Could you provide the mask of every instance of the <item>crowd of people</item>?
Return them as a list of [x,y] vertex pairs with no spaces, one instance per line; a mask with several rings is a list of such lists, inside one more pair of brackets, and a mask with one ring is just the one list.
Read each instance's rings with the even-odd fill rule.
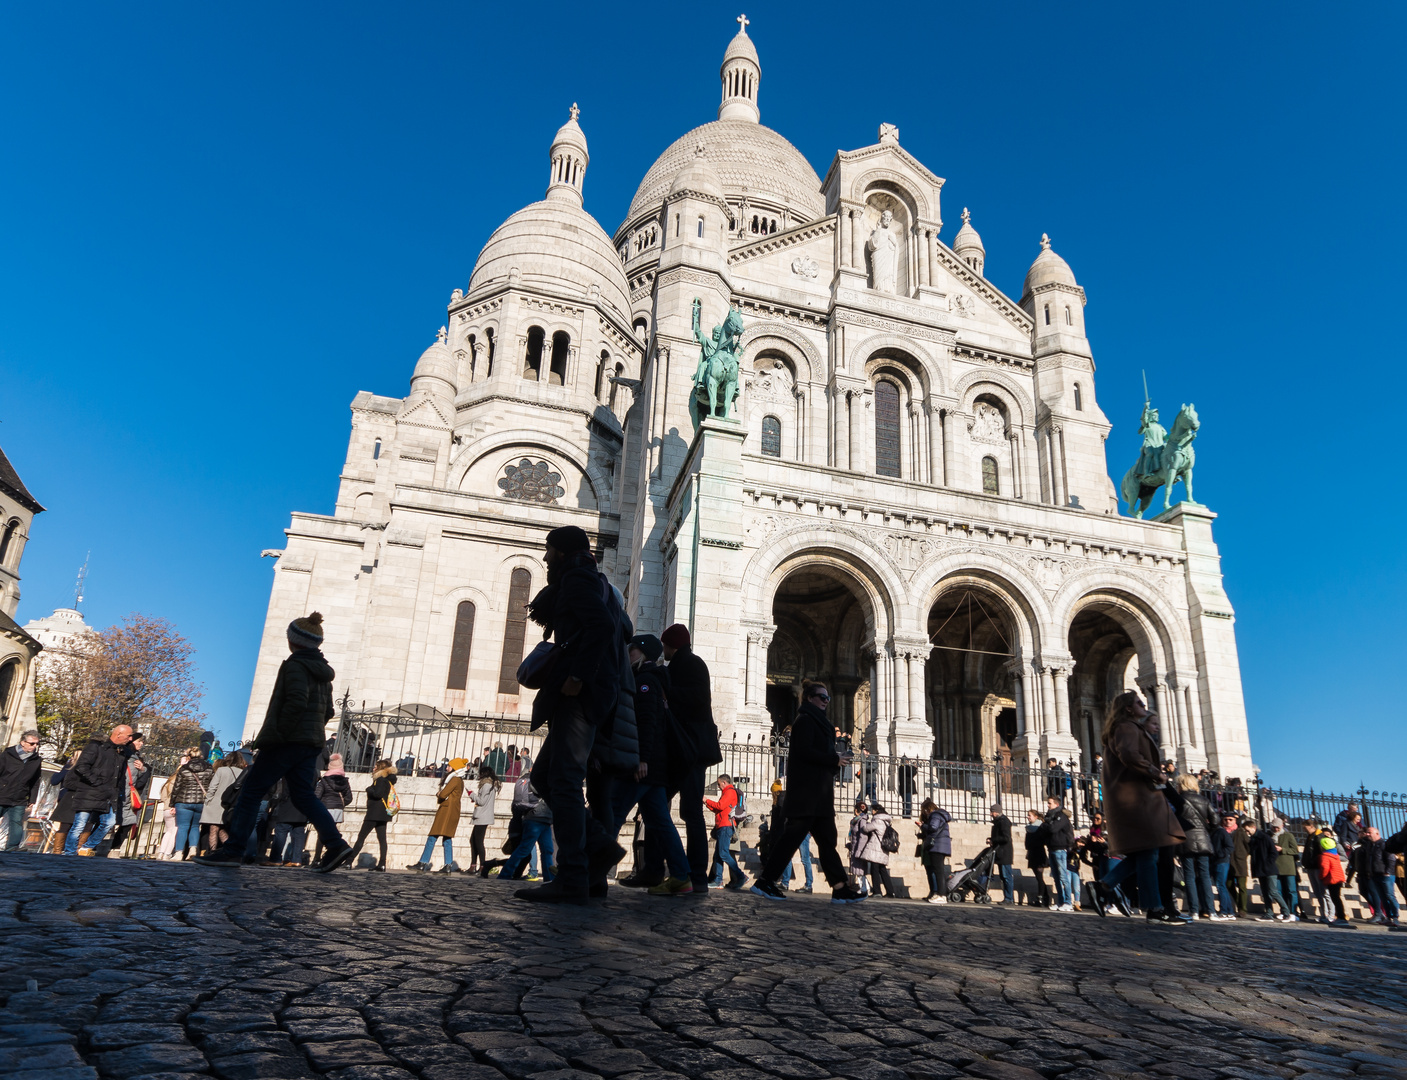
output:
[[[783,734],[787,763],[760,831],[760,871],[751,882],[733,852],[734,831],[748,819],[743,794],[726,773],[716,777],[717,796],[705,796],[706,772],[723,760],[711,707],[711,676],[682,623],[655,635],[635,632],[620,595],[599,571],[585,532],[569,525],[547,535],[547,584],[527,606],[544,639],[518,669],[519,682],[535,691],[531,728],[546,732],[536,762],[526,750],[496,743],[475,760],[460,757],[418,766],[412,756],[374,761],[359,831],[350,842],[338,828],[356,798],[342,760],[326,743],[334,673],[322,653],[322,617],[317,612],[288,624],[288,649],[252,752],[230,751],[212,762],[197,747],[185,752],[166,786],[167,820],[159,856],[227,868],[253,862],[331,872],[356,860],[374,832],[379,854],[366,869],[387,870],[387,827],[399,812],[398,774],[437,777],[436,811],[413,871],[431,872],[436,846],[442,849],[440,873],[459,871],[452,846],[466,808],[471,817],[468,872],[522,884],[513,896],[529,902],[581,904],[604,895],[625,852],[619,836],[634,811],[635,870],[615,883],[663,896],[703,895],[711,886],[785,900],[797,855],[810,893],[817,861],[836,904],[898,895],[890,864],[906,843],[894,816],[913,827],[913,853],[923,869],[930,904],[1001,889],[1003,905],[1025,903],[1063,912],[1115,913],[1170,925],[1251,917],[1251,896],[1258,890],[1264,910],[1256,919],[1351,925],[1341,892],[1354,875],[1373,922],[1397,929],[1406,830],[1386,838],[1351,805],[1332,824],[1303,822],[1303,842],[1281,817],[1247,813],[1245,799],[1208,790],[1209,776],[1180,774],[1160,757],[1158,720],[1134,691],[1112,701],[1103,729],[1099,781],[1083,792],[1085,809],[1097,806],[1087,830],[1076,830],[1066,806],[1073,785],[1056,760],[1047,763],[1045,809],[1029,809],[1021,841],[1029,882],[1016,867],[1018,831],[1000,803],[992,804],[988,845],[973,863],[950,872],[953,844],[950,813],[929,798],[915,811],[917,769],[907,758],[900,762],[892,809],[879,799],[877,759],[853,746],[828,720],[829,689],[819,681],[804,684],[797,716]],[[49,847],[71,855],[99,855],[139,821],[152,783],[141,734],[122,724],[85,744],[48,783],[59,792]],[[0,756],[0,819],[15,850],[41,781],[39,736],[28,731]],[[836,822],[836,790],[846,775],[862,780],[842,853]],[[508,841],[491,858],[485,841],[506,788],[512,791]],[[670,810],[677,796],[683,835]],[[704,810],[713,815],[711,851]]]

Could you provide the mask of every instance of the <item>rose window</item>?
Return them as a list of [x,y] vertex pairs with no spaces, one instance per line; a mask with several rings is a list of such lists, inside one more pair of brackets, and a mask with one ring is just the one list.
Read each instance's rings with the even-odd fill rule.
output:
[[504,476],[498,480],[498,485],[507,497],[520,500],[545,504],[554,504],[566,493],[561,484],[562,476],[545,461],[533,461],[524,457],[516,465],[512,464],[505,467]]

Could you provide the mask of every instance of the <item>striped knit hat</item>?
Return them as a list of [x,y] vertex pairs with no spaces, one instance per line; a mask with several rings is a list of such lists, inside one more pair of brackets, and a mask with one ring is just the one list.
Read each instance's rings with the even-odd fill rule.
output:
[[307,616],[294,620],[288,625],[287,634],[289,641],[300,647],[317,649],[325,639],[322,627],[323,616],[318,612],[314,612]]

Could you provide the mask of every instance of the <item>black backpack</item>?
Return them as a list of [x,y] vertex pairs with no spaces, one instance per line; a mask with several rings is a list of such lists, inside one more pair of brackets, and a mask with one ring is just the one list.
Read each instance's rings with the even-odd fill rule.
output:
[[899,851],[901,844],[899,833],[896,831],[891,822],[887,822],[880,843],[881,848],[884,852],[892,854]]

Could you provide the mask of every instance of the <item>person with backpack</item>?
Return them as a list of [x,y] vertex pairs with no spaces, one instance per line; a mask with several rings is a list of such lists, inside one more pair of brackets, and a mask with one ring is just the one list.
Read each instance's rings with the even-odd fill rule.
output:
[[375,830],[379,848],[379,860],[367,870],[385,873],[387,854],[387,825],[399,811],[400,805],[395,786],[398,771],[390,759],[381,759],[376,762],[372,772],[372,782],[366,790],[367,805],[357,839],[350,849],[350,855],[341,862],[353,863],[361,851],[369,834]]
[[609,739],[628,662],[621,630],[626,619],[592,553],[588,536],[579,526],[562,526],[546,536],[547,585],[528,603],[529,615],[554,642],[548,675],[533,701],[531,728],[547,727],[547,734],[531,775],[532,786],[546,800],[552,812],[558,851],[558,875],[554,881],[515,891],[515,897],[533,902],[587,904],[593,875],[602,877],[626,852],[609,838],[597,818],[588,818],[583,790],[593,746],[599,737]]
[[237,781],[245,767],[243,756],[235,750],[215,763],[208,784],[208,792],[203,804],[199,826],[206,831],[206,851],[214,851],[229,837],[223,826],[227,812],[223,798],[226,791]]
[[[688,627],[677,623],[666,628],[660,636],[666,668],[674,747],[668,763],[671,771],[670,790],[679,794],[679,813],[685,827],[685,845],[694,897],[706,896],[710,877],[708,832],[703,801],[706,784],[706,769],[723,761],[720,742],[711,707],[711,675],[706,662],[693,651]],[[647,834],[647,851],[651,852],[651,865],[663,865],[663,855],[654,855],[655,849]]]
[[[501,785],[498,773],[492,765],[484,764],[479,771],[476,789],[468,795],[475,807],[471,819],[471,861],[467,872],[472,873],[482,870],[487,860],[485,837],[488,829],[494,822],[496,801]],[[447,849],[446,860],[450,856]]]
[[725,865],[729,871],[728,889],[739,890],[747,884],[747,879],[732,853],[731,844],[734,832],[734,813],[738,805],[738,794],[729,775],[721,773],[717,778],[719,792],[717,800],[704,800],[704,805],[715,815],[714,832],[716,846],[708,887],[713,888],[722,887]]
[[277,780],[287,777],[290,799],[314,826],[327,850],[321,863],[312,868],[318,872],[331,872],[351,858],[353,853],[327,811],[315,795],[316,765],[326,745],[326,722],[334,716],[332,685],[335,673],[319,649],[324,639],[322,614],[315,612],[289,623],[286,633],[290,654],[280,666],[263,725],[253,744],[258,752],[252,765],[243,775],[238,799],[228,827],[229,841],[218,850],[196,858],[203,865],[226,867],[240,865],[257,821],[261,802]]
[[877,800],[871,800],[869,811],[860,823],[861,844],[859,854],[871,883],[872,896],[895,898],[894,886],[888,872],[889,855],[898,851],[900,844],[898,833],[894,828],[891,816]]
[[176,836],[171,858],[185,860],[188,856],[188,849],[198,846],[200,825],[213,773],[211,766],[200,754],[198,746],[186,750],[187,762],[176,769],[169,782],[168,801],[176,809]]
[[[350,783],[346,775],[343,755],[336,753],[330,753],[322,776],[315,785],[314,794],[327,809],[334,822],[340,825],[344,819],[346,808],[352,805],[354,796]],[[313,859],[315,865],[320,863],[323,854],[321,837],[319,836]]]

